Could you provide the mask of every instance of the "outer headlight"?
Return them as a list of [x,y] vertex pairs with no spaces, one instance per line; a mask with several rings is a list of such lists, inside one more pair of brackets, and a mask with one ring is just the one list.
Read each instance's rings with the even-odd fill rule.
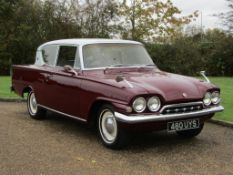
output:
[[161,105],[160,100],[157,96],[154,96],[152,97],[148,100],[147,105],[149,109],[151,112],[155,112],[159,110],[160,106]]
[[211,102],[214,104],[218,104],[220,101],[220,93],[216,91],[217,92],[213,92],[211,96]]
[[209,106],[211,104],[212,94],[209,92],[207,92],[204,97],[203,99],[203,103],[207,106]]
[[146,101],[143,97],[139,97],[135,99],[133,103],[133,107],[134,111],[139,113],[144,111],[146,107]]

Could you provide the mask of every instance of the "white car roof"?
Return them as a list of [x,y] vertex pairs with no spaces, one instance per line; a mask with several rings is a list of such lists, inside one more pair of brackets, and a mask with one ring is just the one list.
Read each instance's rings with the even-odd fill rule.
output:
[[43,58],[42,53],[41,51],[44,46],[49,45],[77,45],[81,46],[89,44],[108,43],[114,43],[131,44],[138,44],[142,45],[142,43],[134,41],[129,40],[111,39],[62,39],[60,40],[56,40],[44,43],[45,44],[40,45],[37,49],[36,56],[35,65],[41,65],[45,64]]
[[112,39],[62,39],[60,40],[56,40],[45,43],[39,46],[38,50],[44,46],[47,45],[55,44],[56,45],[85,45],[90,44],[107,43],[115,43],[132,44],[142,44],[139,42],[128,40]]

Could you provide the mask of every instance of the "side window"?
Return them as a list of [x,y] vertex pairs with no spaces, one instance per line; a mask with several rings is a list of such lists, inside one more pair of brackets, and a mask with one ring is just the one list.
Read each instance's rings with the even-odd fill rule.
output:
[[56,45],[47,45],[43,47],[42,50],[42,56],[45,63],[49,65],[54,66],[56,64],[56,60],[57,56],[58,46]]
[[66,65],[70,65],[72,68],[74,65],[75,59],[77,47],[73,46],[60,46],[58,58],[57,62],[57,66],[62,66],[62,67]]
[[[80,69],[81,65],[80,63],[80,59],[79,50],[77,50],[75,59],[74,68]],[[78,47],[77,46],[77,48],[78,48]]]

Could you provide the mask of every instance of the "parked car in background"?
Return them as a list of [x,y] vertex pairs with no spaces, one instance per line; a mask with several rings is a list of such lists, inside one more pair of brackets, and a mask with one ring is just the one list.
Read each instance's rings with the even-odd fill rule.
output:
[[45,118],[47,110],[55,112],[81,121],[91,125],[96,125],[98,129],[99,135],[104,145],[113,148],[118,148],[124,146],[128,140],[128,133],[136,131],[137,132],[165,130],[169,132],[175,132],[180,135],[186,137],[193,137],[197,135],[202,131],[205,121],[213,117],[214,113],[222,111],[223,107],[220,104],[220,89],[209,82],[185,76],[170,73],[162,71],[155,65],[142,44],[138,42],[125,40],[99,39],[67,39],[48,42],[38,47],[36,54],[35,64],[31,65],[13,65],[12,88],[17,94],[22,96],[27,92],[27,107],[30,116],[35,119]]

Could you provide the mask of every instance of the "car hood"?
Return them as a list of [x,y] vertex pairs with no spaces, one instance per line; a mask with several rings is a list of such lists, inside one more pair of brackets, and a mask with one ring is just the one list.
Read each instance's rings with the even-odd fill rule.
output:
[[[122,88],[124,88],[134,95],[152,94],[161,96],[165,102],[171,101],[170,102],[179,100],[182,101],[191,100],[189,99],[195,100],[202,99],[206,91],[213,88],[218,88],[213,85],[209,83],[193,78],[165,72],[152,68],[142,69],[142,68],[135,70],[113,69],[92,74],[89,74],[99,81],[113,85]],[[120,77],[122,81],[118,82],[115,80]]]

